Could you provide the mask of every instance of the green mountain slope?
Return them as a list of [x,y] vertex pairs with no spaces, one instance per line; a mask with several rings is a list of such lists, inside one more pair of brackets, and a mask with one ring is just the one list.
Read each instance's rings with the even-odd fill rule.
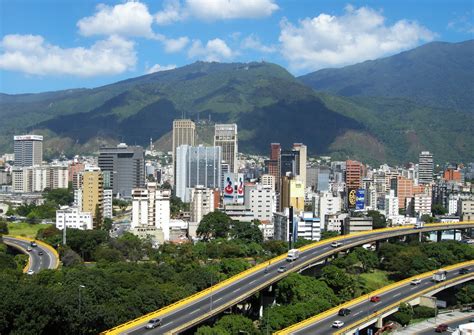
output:
[[299,77],[302,82],[317,90],[344,96],[371,96],[405,98],[421,105],[440,107],[473,112],[474,100],[474,39],[465,42],[457,43],[433,42],[393,56],[344,67],[339,69],[324,69]]
[[[198,62],[184,67],[143,76],[93,89],[83,89],[23,95],[0,95],[0,141],[0,152],[12,150],[12,135],[29,131],[44,134],[48,140],[44,143],[50,155],[61,151],[67,154],[96,151],[100,144],[122,141],[132,144],[147,145],[151,137],[165,148],[169,146],[172,120],[184,116],[206,124],[214,122],[236,122],[239,127],[239,149],[245,152],[268,153],[270,142],[279,142],[286,147],[295,142],[306,143],[311,154],[332,154],[340,158],[353,158],[375,163],[384,161],[399,162],[414,160],[421,149],[433,151],[437,160],[473,160],[472,113],[424,107],[410,101],[401,99],[357,97],[344,98],[329,94],[318,93],[295,78],[283,68],[274,64],[262,62],[226,64]],[[209,142],[209,129],[202,133],[202,142]]]

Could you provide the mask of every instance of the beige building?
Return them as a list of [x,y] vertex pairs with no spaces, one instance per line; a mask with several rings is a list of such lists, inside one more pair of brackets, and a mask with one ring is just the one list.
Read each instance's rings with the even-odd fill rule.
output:
[[294,143],[293,146],[293,150],[299,152],[298,158],[296,163],[297,165],[297,173],[299,176],[301,181],[303,182],[304,188],[306,188],[307,184],[307,176],[306,178],[307,170],[307,146],[301,143]]
[[[103,202],[104,196],[103,175],[99,168],[90,168],[80,173],[79,182],[80,187],[75,193],[75,200],[81,212],[90,212],[92,215],[94,223],[94,228],[98,228],[102,224],[103,218]],[[96,217],[98,212],[100,214],[100,218]]]
[[229,171],[233,173],[237,173],[238,171],[237,152],[238,154],[238,139],[237,124],[216,124],[215,127],[214,146],[220,146],[222,149],[222,160],[224,163],[229,165]]
[[282,179],[281,196],[280,205],[281,211],[292,206],[294,209],[294,211],[304,211],[304,207],[305,193],[304,183],[298,178],[283,176]]
[[36,165],[38,166],[20,167],[13,167],[12,172],[12,180],[13,192],[20,193],[42,192],[47,188],[51,189],[68,188],[68,172],[66,166],[54,165]]
[[173,160],[173,177],[176,184],[176,151],[179,146],[183,145],[187,145],[194,146],[195,144],[195,124],[192,120],[188,119],[178,119],[173,121],[173,136],[172,140]]
[[460,200],[458,206],[458,211],[462,221],[474,221],[474,200]]
[[214,191],[213,189],[200,186],[195,186],[191,191],[191,222],[199,223],[205,215],[215,210]]

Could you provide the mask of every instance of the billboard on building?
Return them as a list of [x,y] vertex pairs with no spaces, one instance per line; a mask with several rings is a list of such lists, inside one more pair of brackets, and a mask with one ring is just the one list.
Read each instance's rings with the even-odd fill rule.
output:
[[355,189],[348,189],[347,200],[349,210],[350,209],[355,209],[356,205],[357,195],[357,190]]
[[224,204],[244,204],[244,179],[243,174],[237,173],[224,173],[224,179],[223,196]]
[[363,210],[365,206],[365,189],[358,189],[356,192],[356,204],[355,206],[356,210]]

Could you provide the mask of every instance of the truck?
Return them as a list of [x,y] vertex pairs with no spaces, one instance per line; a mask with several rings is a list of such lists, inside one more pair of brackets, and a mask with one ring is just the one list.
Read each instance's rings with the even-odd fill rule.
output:
[[441,282],[446,280],[446,277],[447,271],[443,269],[441,269],[434,273],[432,278],[434,282]]
[[290,262],[294,261],[299,258],[300,252],[298,249],[292,249],[288,251],[288,254],[286,259],[289,263]]

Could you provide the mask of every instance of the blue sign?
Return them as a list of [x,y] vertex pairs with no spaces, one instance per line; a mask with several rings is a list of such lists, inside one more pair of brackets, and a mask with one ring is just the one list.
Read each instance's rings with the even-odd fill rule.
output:
[[365,189],[358,189],[356,192],[356,205],[355,209],[358,210],[363,210],[365,206]]

